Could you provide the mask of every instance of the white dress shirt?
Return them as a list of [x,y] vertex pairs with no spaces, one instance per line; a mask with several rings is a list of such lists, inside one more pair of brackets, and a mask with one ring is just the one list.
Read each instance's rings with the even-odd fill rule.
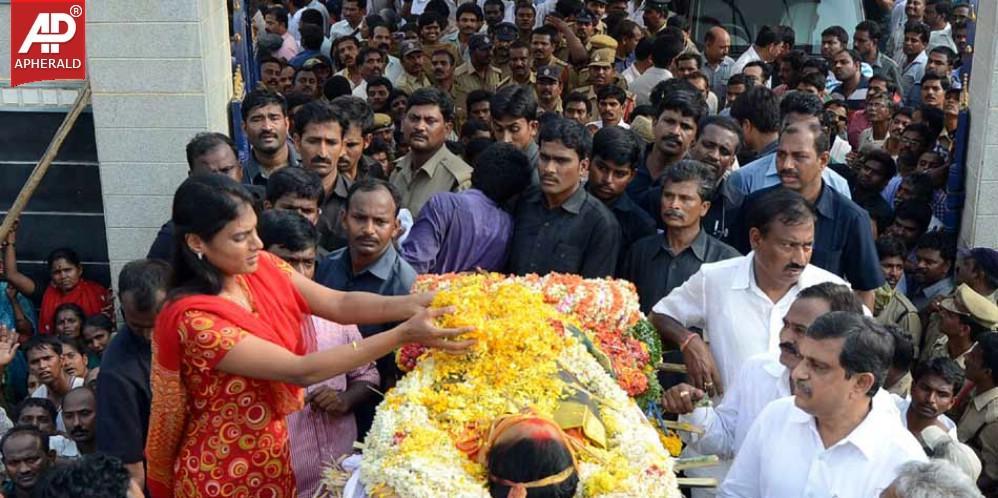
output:
[[730,75],[740,74],[748,63],[756,61],[762,61],[761,57],[756,50],[754,44],[753,44],[736,60],[730,71]]
[[363,34],[363,21],[356,27],[351,26],[346,19],[339,20],[331,26],[329,32],[329,39],[334,42],[341,37],[354,35],[359,41],[364,41]]
[[389,55],[388,58],[388,62],[384,71],[385,77],[395,85],[398,79],[402,75],[403,69],[400,60],[396,57]]
[[621,76],[624,78],[628,85],[630,87],[635,79],[637,79],[642,73],[638,71],[634,64],[630,64],[625,70],[621,72]]
[[[850,434],[826,449],[817,430],[815,418],[797,407],[794,396],[771,402],[763,411],[747,435],[726,479],[719,488],[719,497],[761,497],[866,498],[878,496],[895,478],[901,465],[910,461],[926,461],[927,457],[916,439],[899,423],[895,405],[888,396],[885,403],[878,403],[875,395],[870,412]],[[886,392],[882,390],[876,396]]]
[[800,291],[813,285],[826,282],[848,285],[843,279],[825,270],[809,264],[801,273],[799,280],[776,304],[757,286],[754,275],[754,251],[745,256],[702,265],[699,271],[655,305],[652,311],[671,317],[687,328],[697,327],[703,330],[704,339],[708,344],[721,376],[724,388],[734,386],[738,371],[749,357],[767,352],[777,352],[778,338],[784,316]]
[[642,74],[629,84],[629,90],[635,94],[636,105],[645,105],[650,104],[650,95],[653,88],[659,83],[673,78],[672,74],[668,69],[651,66]]

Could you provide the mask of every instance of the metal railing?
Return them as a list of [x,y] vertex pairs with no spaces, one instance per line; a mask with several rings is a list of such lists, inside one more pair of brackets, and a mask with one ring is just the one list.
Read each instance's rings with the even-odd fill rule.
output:
[[245,93],[255,88],[259,79],[253,44],[254,37],[252,21],[247,0],[232,0],[230,33],[232,60],[233,95],[229,104],[230,122],[230,135],[236,144],[241,162],[248,160],[250,152],[249,142],[242,129],[241,102]]

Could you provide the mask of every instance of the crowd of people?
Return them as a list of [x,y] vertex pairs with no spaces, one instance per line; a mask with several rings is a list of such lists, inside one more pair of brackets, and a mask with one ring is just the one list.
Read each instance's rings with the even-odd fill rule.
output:
[[[70,247],[50,251],[48,281],[38,281],[18,271],[16,228],[1,245],[0,364],[4,369],[0,448],[6,476],[1,496],[235,496],[312,497],[321,484],[323,465],[349,454],[370,428],[378,402],[400,377],[392,352],[407,341],[460,351],[471,343],[453,340],[466,330],[437,330],[428,295],[410,293],[418,274],[481,271],[521,274],[554,272],[630,280],[672,360],[686,368],[680,378],[664,377],[663,410],[704,430],[684,434],[684,456],[718,455],[722,463],[686,473],[717,478],[720,486],[692,494],[727,496],[998,496],[998,250],[957,247],[962,193],[961,143],[974,7],[945,0],[872,0],[858,26],[830,26],[821,33],[820,55],[807,53],[790,26],[762,26],[745,52],[733,59],[730,33],[717,25],[695,40],[689,22],[664,0],[406,1],[387,8],[373,0],[292,0],[257,4],[252,13],[259,84],[241,100],[241,132],[251,147],[242,156],[228,133],[200,133],[185,146],[191,176],[176,192],[172,211],[143,260],[128,262],[117,277],[116,294],[84,276],[80,258]],[[572,496],[575,491],[554,485],[529,488],[524,497]]]

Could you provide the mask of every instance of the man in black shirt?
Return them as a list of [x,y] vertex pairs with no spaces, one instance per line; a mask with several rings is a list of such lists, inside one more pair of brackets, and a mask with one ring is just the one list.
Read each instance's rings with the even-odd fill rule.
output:
[[620,249],[620,228],[611,211],[581,186],[582,175],[588,170],[592,146],[592,137],[582,124],[558,117],[544,124],[540,132],[540,150],[538,168],[540,187],[526,191],[514,211],[515,227],[511,245],[508,271],[520,275],[535,273],[542,275],[552,272],[579,274],[588,278],[606,277],[614,273]]
[[[853,201],[863,208],[871,215],[871,219],[876,220],[878,233],[883,232],[893,215],[893,209],[883,197],[881,193],[896,173],[896,164],[893,158],[885,150],[878,148],[872,148],[859,153],[858,164],[856,170],[855,181],[851,186],[851,194]],[[880,219],[884,217],[888,220],[886,224]]]
[[631,200],[625,190],[635,176],[635,171],[640,159],[641,147],[637,138],[632,131],[616,126],[608,126],[599,130],[593,137],[593,157],[589,171],[587,189],[590,194],[604,203],[613,213],[622,230],[621,247],[621,256],[637,240],[655,233],[655,221]]
[[699,270],[702,263],[713,262],[739,256],[737,251],[709,234],[701,226],[702,217],[709,211],[716,184],[714,174],[710,167],[697,161],[684,160],[665,171],[660,204],[662,208],[661,217],[666,227],[664,236],[656,234],[638,240],[624,259],[620,276],[636,284],[642,311],[648,314],[657,302]]
[[125,324],[112,340],[103,354],[100,374],[98,378],[97,410],[99,414],[96,427],[97,451],[121,459],[131,476],[142,487],[145,482],[144,452],[151,404],[150,374],[151,354],[151,338],[157,311],[165,298],[165,292],[171,271],[168,264],[160,260],[139,260],[125,264],[119,276],[118,288]]

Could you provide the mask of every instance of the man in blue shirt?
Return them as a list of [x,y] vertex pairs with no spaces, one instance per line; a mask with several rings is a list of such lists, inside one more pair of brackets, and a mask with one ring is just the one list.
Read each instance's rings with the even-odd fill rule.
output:
[[[733,172],[728,178],[723,193],[730,209],[737,209],[748,195],[757,191],[780,184],[780,176],[777,170],[776,153],[774,152],[763,156]],[[823,104],[817,96],[807,93],[794,91],[786,94],[780,103],[780,111],[783,129],[794,123],[804,122],[820,126],[819,117],[824,110]],[[821,176],[825,183],[848,199],[851,195],[848,181],[831,169],[823,168]]]
[[[397,219],[400,208],[400,194],[394,186],[380,179],[360,179],[349,188],[341,217],[347,238],[347,246],[331,253],[319,263],[315,273],[315,281],[327,287],[345,292],[354,291],[370,292],[386,296],[408,295],[417,275],[414,269],[401,258],[394,245],[394,240],[401,230]],[[394,386],[398,373],[393,354],[389,354],[377,360],[377,366],[381,379],[382,391]],[[377,402],[362,405],[355,410],[359,432],[362,436],[369,429]],[[392,328],[397,324],[365,324],[358,327],[364,338]]]
[[[780,185],[761,190],[747,197],[740,213],[742,219],[752,211],[753,204],[759,196],[773,189],[786,188],[800,193],[818,212],[811,263],[848,280],[857,295],[872,310],[874,306],[873,291],[885,283],[874,243],[869,217],[865,211],[843,195],[832,189],[821,177],[829,161],[829,138],[820,125],[800,122],[792,124],[783,131],[776,155],[776,165]],[[749,252],[748,229],[745,223],[737,223],[733,231],[735,247],[744,252]]]

